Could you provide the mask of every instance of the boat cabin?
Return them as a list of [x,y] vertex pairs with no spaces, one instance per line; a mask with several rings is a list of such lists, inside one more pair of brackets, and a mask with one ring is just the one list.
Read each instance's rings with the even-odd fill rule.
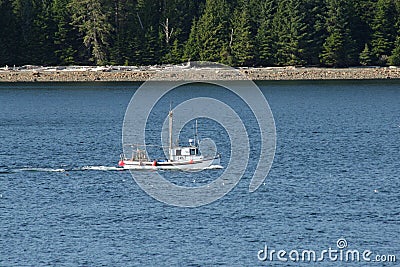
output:
[[194,146],[189,146],[191,147],[175,147],[171,149],[170,150],[170,160],[173,161],[182,161],[191,160],[200,159],[199,151],[198,147]]

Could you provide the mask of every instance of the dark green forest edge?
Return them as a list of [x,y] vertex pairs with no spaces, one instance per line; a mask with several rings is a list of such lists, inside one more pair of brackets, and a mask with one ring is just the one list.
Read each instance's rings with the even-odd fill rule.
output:
[[137,65],[176,64],[188,61],[207,61],[218,62],[234,66],[315,66],[344,67],[364,65],[400,65],[400,1],[394,0],[177,0],[0,0],[0,66],[11,65]]

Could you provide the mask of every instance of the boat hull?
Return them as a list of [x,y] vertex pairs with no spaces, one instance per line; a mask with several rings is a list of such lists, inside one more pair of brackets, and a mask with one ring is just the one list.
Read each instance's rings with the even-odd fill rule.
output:
[[125,169],[134,170],[192,170],[216,169],[224,168],[220,164],[220,158],[213,158],[211,159],[204,159],[200,161],[172,162],[142,162],[138,161],[124,160],[122,164],[119,165]]

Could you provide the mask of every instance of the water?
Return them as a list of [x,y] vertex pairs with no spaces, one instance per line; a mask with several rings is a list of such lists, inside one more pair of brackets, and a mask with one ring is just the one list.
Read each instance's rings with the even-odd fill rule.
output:
[[[125,83],[39,84],[0,84],[0,266],[290,266],[335,266],[343,264],[326,259],[322,262],[279,262],[276,255],[273,261],[260,262],[256,254],[267,245],[269,249],[291,251],[337,249],[337,239],[346,238],[349,249],[370,250],[376,255],[397,255],[397,263],[373,263],[374,266],[395,266],[399,263],[400,187],[400,82],[392,81],[347,82],[263,82],[259,84],[268,100],[274,115],[277,129],[277,148],[274,163],[265,183],[254,193],[248,193],[249,176],[244,177],[235,189],[221,199],[209,205],[192,209],[172,207],[154,200],[141,190],[128,172],[118,170],[116,165],[121,149],[121,132],[125,109],[138,84]],[[200,174],[191,174],[195,179],[183,180],[182,184],[196,186],[209,181],[218,170],[208,170]],[[365,266],[366,262],[348,262],[345,266]],[[201,91],[212,93],[212,89],[202,85]],[[212,136],[218,144],[218,136]]]

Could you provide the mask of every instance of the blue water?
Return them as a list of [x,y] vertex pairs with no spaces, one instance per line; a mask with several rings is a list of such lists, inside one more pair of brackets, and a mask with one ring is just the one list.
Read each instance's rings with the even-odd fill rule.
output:
[[[177,208],[154,200],[137,185],[128,171],[114,170],[122,150],[121,139],[122,124],[126,107],[139,84],[126,83],[0,84],[0,266],[340,266],[367,266],[365,262],[334,262],[327,258],[322,262],[312,263],[274,260],[260,261],[257,254],[266,244],[269,249],[291,251],[309,249],[318,251],[337,248],[337,239],[346,238],[349,249],[370,250],[376,255],[396,255],[398,262],[368,263],[374,266],[398,266],[400,259],[400,81],[343,81],[339,82],[263,82],[259,84],[271,107],[275,120],[277,132],[277,150],[272,168],[264,184],[254,193],[248,193],[249,177],[244,177],[235,189],[216,202],[199,208]],[[191,175],[206,178],[181,181],[185,185],[199,186],[216,173],[217,169]],[[202,86],[201,91],[212,93],[214,89]]]

